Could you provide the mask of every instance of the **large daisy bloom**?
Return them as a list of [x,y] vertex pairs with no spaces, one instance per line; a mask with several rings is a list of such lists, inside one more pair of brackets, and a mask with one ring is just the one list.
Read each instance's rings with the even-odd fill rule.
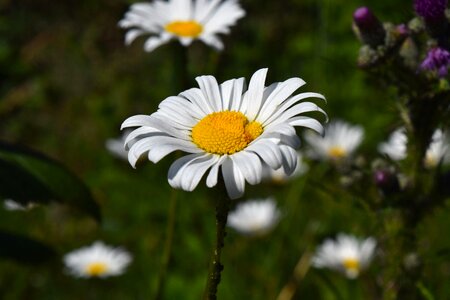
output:
[[272,229],[278,222],[280,218],[280,212],[276,206],[276,202],[271,197],[264,200],[251,200],[238,204],[235,210],[230,213],[228,217],[227,225],[239,232],[246,235],[261,235],[266,233]]
[[264,87],[267,69],[261,69],[253,75],[246,91],[244,78],[233,79],[226,81],[219,85],[213,76],[201,76],[196,78],[200,88],[192,88],[181,93],[177,96],[168,97],[160,103],[158,111],[150,115],[139,115],[133,116],[124,121],[121,128],[138,127],[128,135],[125,144],[134,139],[137,141],[129,148],[128,159],[133,168],[140,156],[146,153],[150,161],[156,163],[171,152],[181,150],[190,154],[176,160],[171,166],[168,173],[169,185],[188,191],[194,190],[205,173],[209,170],[205,184],[210,187],[217,185],[219,166],[229,197],[233,199],[243,196],[246,181],[253,185],[261,182],[263,162],[275,170],[282,167],[288,176],[295,170],[297,163],[297,153],[295,149],[301,144],[294,127],[299,126],[307,127],[321,132],[323,128],[316,119],[301,114],[316,111],[326,113],[314,103],[302,101],[311,97],[325,99],[321,94],[310,92],[291,95],[306,82],[299,78],[293,78]]
[[324,267],[336,270],[342,273],[351,279],[357,278],[361,271],[368,267],[374,255],[376,244],[375,239],[370,237],[364,240],[360,240],[353,236],[344,234],[339,234],[336,239],[337,240],[328,239],[320,245],[312,259],[312,265],[317,268],[324,268]]
[[148,34],[153,35],[147,39],[144,45],[144,49],[149,52],[172,39],[178,39],[183,46],[187,46],[191,44],[193,40],[198,39],[211,46],[219,50],[223,49],[223,44],[217,34],[225,34],[229,33],[229,27],[233,25],[241,18],[245,15],[245,11],[240,7],[237,0],[170,0],[166,1],[160,0],[156,0],[151,3],[134,3],[123,19],[119,22],[119,26],[126,29],[131,29],[126,33],[125,42],[128,45],[139,36]]
[[121,275],[132,260],[131,255],[123,249],[110,247],[99,241],[96,241],[93,245],[84,247],[71,252],[64,256],[64,262],[69,272],[76,277],[88,278],[95,277],[105,278],[111,276]]
[[364,131],[361,126],[351,125],[342,121],[335,121],[328,124],[325,128],[325,135],[322,137],[309,132],[305,134],[305,138],[313,150],[308,153],[313,158],[323,160],[341,160],[350,157],[361,143],[364,136]]

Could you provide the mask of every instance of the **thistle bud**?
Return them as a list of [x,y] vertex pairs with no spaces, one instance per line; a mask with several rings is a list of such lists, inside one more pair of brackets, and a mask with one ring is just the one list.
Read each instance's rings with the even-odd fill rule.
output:
[[361,7],[356,9],[353,15],[354,23],[355,27],[357,28],[358,34],[363,43],[368,45],[374,48],[385,43],[385,39],[386,33],[381,22],[377,18],[368,7]]
[[377,170],[374,174],[374,178],[375,184],[383,195],[386,196],[393,194],[399,191],[400,190],[400,186],[399,181],[397,175],[393,172],[389,170]]
[[434,38],[440,40],[444,40],[448,33],[449,25],[445,15],[445,11],[448,3],[447,0],[414,0],[414,8],[417,14],[423,18],[425,22],[426,27],[430,35]]

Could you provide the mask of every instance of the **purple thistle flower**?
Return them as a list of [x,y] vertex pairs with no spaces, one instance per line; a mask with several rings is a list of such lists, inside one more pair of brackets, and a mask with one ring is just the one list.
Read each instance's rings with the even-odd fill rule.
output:
[[436,47],[429,50],[426,57],[421,64],[420,67],[423,70],[433,71],[437,71],[438,76],[441,78],[446,77],[448,73],[448,68],[450,65],[450,52],[440,47]]
[[358,29],[360,37],[363,43],[367,44],[373,47],[384,44],[385,35],[385,31],[381,23],[368,7],[361,7],[356,9],[353,15],[354,23]]
[[447,0],[414,0],[414,8],[417,14],[422,17],[427,21],[438,21],[445,17],[445,10],[447,7]]

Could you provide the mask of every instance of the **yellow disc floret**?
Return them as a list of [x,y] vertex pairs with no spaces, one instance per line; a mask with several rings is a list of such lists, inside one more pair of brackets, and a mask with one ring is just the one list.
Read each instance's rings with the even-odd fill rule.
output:
[[349,271],[358,272],[359,270],[360,264],[358,260],[353,258],[346,258],[348,259],[344,259],[342,263],[343,263],[344,268]]
[[101,262],[94,262],[87,265],[86,269],[86,273],[90,276],[99,276],[103,274],[107,271],[107,266],[105,263]]
[[165,28],[166,31],[181,37],[189,37],[193,38],[197,37],[201,34],[203,30],[203,26],[197,22],[195,21],[175,21],[166,25]]
[[344,158],[347,154],[345,150],[341,147],[337,146],[333,146],[328,150],[328,154],[331,158],[335,159],[339,159]]
[[192,140],[198,147],[210,153],[222,155],[235,153],[240,151],[247,147],[247,145],[259,136],[263,131],[261,124],[255,121],[249,122],[248,120],[242,113],[234,111],[223,111],[209,114],[197,123],[192,130]]

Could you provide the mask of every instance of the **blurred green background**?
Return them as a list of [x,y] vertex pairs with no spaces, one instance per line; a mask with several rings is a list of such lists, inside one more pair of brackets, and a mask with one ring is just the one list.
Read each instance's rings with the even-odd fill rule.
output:
[[[167,44],[150,53],[144,53],[141,38],[128,47],[123,45],[124,32],[116,25],[133,1],[96,1],[0,0],[0,139],[24,144],[55,158],[79,175],[91,189],[102,210],[103,222],[98,224],[86,215],[62,205],[40,206],[28,212],[11,212],[0,208],[0,228],[32,237],[50,244],[61,255],[97,240],[125,247],[135,258],[124,276],[102,280],[75,279],[66,274],[60,257],[50,263],[31,266],[1,259],[0,264],[0,299],[150,299],[154,297],[161,267],[171,189],[167,182],[167,170],[174,156],[170,156],[157,165],[145,161],[134,170],[128,163],[113,156],[105,149],[105,140],[120,137],[119,125],[130,115],[152,113],[163,98],[182,92],[172,72],[174,68],[173,44]],[[367,133],[360,152],[369,160],[377,156],[376,147],[398,123],[394,93],[358,69],[355,62],[360,44],[351,31],[352,12],[359,6],[368,5],[382,19],[398,24],[413,17],[411,1],[243,0],[241,4],[248,14],[232,28],[232,34],[223,37],[226,51],[219,53],[196,41],[189,49],[189,71],[193,87],[195,75],[214,74],[219,82],[236,77],[248,77],[261,67],[269,67],[268,82],[281,81],[298,75],[308,83],[301,90],[320,92],[329,99],[325,108],[331,120],[338,118],[362,125]],[[275,299],[283,286],[290,280],[294,267],[305,251],[312,251],[325,237],[343,231],[363,237],[377,234],[377,215],[364,210],[364,198],[353,196],[339,186],[337,176],[330,175],[329,165],[312,163],[308,173],[285,185],[248,186],[245,199],[275,197],[284,215],[280,223],[268,236],[250,239],[229,230],[223,255],[224,271],[218,299]],[[175,227],[173,257],[168,271],[164,299],[199,299],[203,293],[214,236],[214,193],[201,184],[194,193],[179,192]],[[425,286],[436,299],[449,299],[450,211],[448,207],[436,211],[419,227],[421,246],[418,250],[425,255]],[[349,281],[334,271],[310,269],[298,286],[294,299],[377,299],[377,259],[359,280]]]

